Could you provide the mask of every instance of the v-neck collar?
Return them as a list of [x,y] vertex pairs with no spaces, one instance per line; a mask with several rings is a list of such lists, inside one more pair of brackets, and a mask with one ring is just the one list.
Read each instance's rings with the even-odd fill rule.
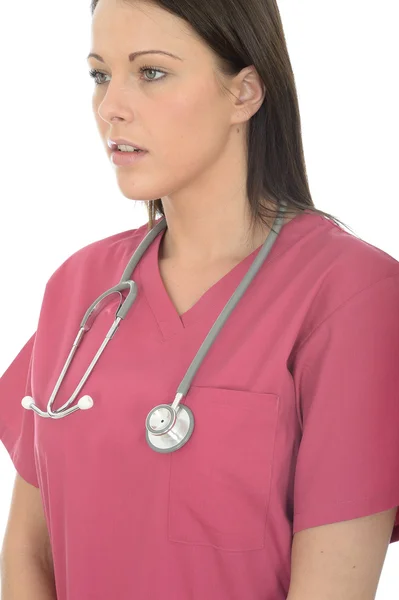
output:
[[[164,340],[168,339],[183,332],[200,318],[208,309],[208,313],[212,313],[210,321],[211,326],[224,307],[247,272],[263,244],[241,261],[206,291],[191,308],[181,315],[179,315],[166,289],[161,276],[159,265],[161,242],[166,231],[166,227],[157,236],[149,247],[137,266],[137,278],[141,284],[143,293],[152,311]],[[300,214],[283,226],[275,241],[271,251],[273,258],[282,251],[281,239],[292,224],[310,215]],[[261,269],[271,260],[267,257],[265,262]]]

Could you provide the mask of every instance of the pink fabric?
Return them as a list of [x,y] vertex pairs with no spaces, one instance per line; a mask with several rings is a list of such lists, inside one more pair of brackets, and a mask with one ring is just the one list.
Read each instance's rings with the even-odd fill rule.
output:
[[[135,270],[139,295],[80,394],[93,395],[94,407],[59,420],[44,419],[21,407],[22,396],[31,392],[39,408],[44,410],[87,308],[102,292],[118,283],[128,261],[145,234],[147,226],[117,234],[81,249],[62,264],[47,282],[37,330],[0,379],[0,436],[20,476],[41,490],[53,548],[58,600],[162,600],[285,600],[289,586],[293,534],[307,528],[370,515],[399,505],[399,263],[392,257],[319,216],[305,212],[283,227],[265,263],[226,323],[194,379],[192,387],[184,401],[193,410],[196,425],[190,442],[173,454],[158,454],[148,447],[145,437],[145,417],[156,404],[172,402],[177,388],[200,345],[257,254],[256,250],[214,285],[180,318],[166,291],[158,270],[158,252],[162,231]],[[86,335],[54,404],[57,409],[69,398],[111,326],[120,299],[117,294]],[[399,515],[390,541],[399,541]]]

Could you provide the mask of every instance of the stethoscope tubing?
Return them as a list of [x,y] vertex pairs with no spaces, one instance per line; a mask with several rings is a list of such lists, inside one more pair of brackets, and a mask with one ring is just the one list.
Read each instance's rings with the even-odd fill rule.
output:
[[[80,409],[87,410],[93,406],[93,399],[87,395],[82,397],[76,406],[69,408],[75,400],[88,379],[104,350],[117,331],[121,322],[127,315],[137,296],[137,284],[131,278],[138,263],[159,233],[168,225],[164,217],[146,236],[139,245],[126,267],[119,283],[99,296],[87,310],[83,318],[77,335],[47,405],[47,411],[43,411],[35,405],[33,398],[26,396],[22,401],[23,408],[30,409],[43,418],[60,419]],[[185,443],[193,431],[194,417],[188,406],[179,404],[189,391],[192,381],[223,326],[251,283],[269,254],[283,224],[282,216],[286,209],[286,204],[284,201],[275,220],[276,231],[271,230],[267,238],[247,272],[214,323],[199,349],[177,389],[173,404],[156,406],[149,414],[146,421],[147,441],[152,445],[151,440],[170,434],[170,443],[176,444],[172,447],[176,449]],[[71,397],[64,405],[54,411],[51,410],[65,376],[85,334],[89,331],[96,317],[112,293],[119,293],[121,300],[115,319],[104,340]],[[178,427],[182,427],[185,436],[184,441],[179,439]],[[123,301],[121,291],[128,289],[128,294]],[[167,452],[171,449],[153,448],[160,452]],[[155,428],[152,424],[152,419],[159,423]],[[180,422],[176,428],[178,412],[180,416]],[[168,422],[160,427],[159,422]]]

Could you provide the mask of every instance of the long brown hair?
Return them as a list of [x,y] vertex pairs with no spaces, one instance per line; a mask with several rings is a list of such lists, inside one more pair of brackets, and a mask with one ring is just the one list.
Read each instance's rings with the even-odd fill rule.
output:
[[[266,93],[262,106],[250,119],[247,142],[248,161],[247,194],[250,206],[251,228],[260,222],[268,226],[268,219],[276,219],[282,200],[286,207],[286,215],[304,212],[312,212],[328,218],[339,226],[349,227],[334,216],[315,207],[311,195],[307,175],[303,148],[298,97],[293,71],[289,56],[280,14],[276,0],[218,0],[209,1],[177,0],[150,0],[151,3],[186,21],[207,44],[215,54],[216,74],[227,77],[235,76],[245,67],[253,65],[265,85]],[[156,216],[165,216],[161,198],[148,202],[147,207],[149,217],[148,230],[152,229]],[[92,17],[99,0],[91,0],[91,11]],[[268,206],[261,201],[266,197]],[[128,5],[130,0],[121,0]]]

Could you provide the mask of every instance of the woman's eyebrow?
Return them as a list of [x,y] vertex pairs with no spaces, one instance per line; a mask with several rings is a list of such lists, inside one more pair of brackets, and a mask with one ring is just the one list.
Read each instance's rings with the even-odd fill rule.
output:
[[[183,59],[169,52],[161,50],[144,50],[142,51],[138,51],[130,54],[128,58],[129,58],[130,63],[134,61],[136,57],[145,54],[155,53],[158,54],[162,54],[173,57],[174,58],[183,61]],[[99,55],[95,53],[91,53],[87,56],[87,60],[91,57],[95,58],[101,62],[105,63],[104,59]]]

